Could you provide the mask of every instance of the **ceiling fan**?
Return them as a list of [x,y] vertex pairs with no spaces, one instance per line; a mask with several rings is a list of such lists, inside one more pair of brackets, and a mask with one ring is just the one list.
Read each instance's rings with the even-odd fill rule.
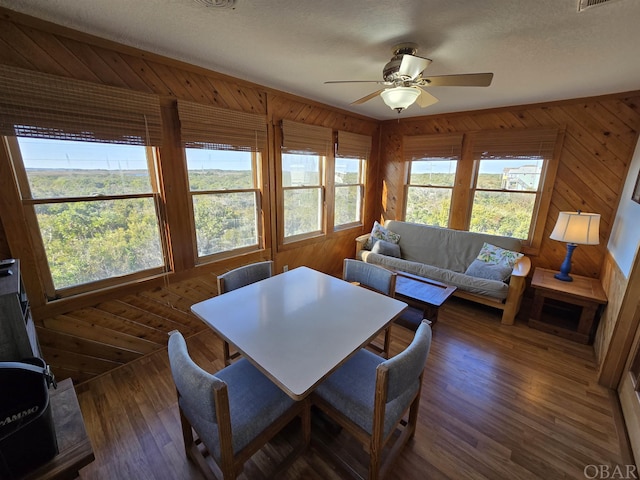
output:
[[424,71],[433,60],[423,57],[416,56],[418,45],[414,43],[406,42],[395,45],[392,50],[394,55],[388,63],[383,67],[383,80],[362,80],[328,81],[324,84],[347,83],[377,83],[385,87],[355,101],[350,105],[358,105],[366,102],[380,95],[385,103],[391,108],[400,113],[415,102],[422,108],[435,104],[439,100],[426,91],[423,87],[446,86],[472,86],[485,87],[490,85],[493,77],[493,73],[482,73],[447,75],[431,76],[423,76]]

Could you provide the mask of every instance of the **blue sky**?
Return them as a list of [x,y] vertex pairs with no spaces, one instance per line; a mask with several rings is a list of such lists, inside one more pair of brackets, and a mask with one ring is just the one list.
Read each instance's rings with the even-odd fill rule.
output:
[[[131,170],[147,170],[145,147],[140,146],[55,140],[19,137],[18,140],[26,169],[44,168],[96,170],[95,169],[124,171]],[[221,169],[226,170],[251,170],[251,156],[248,152],[218,151],[214,154],[210,150],[198,149],[187,149],[187,161],[189,170]],[[454,163],[446,161],[415,161],[412,167],[412,173],[455,173]],[[496,160],[484,160],[482,173],[502,173],[504,166],[515,167],[537,163],[532,160],[511,160],[507,163]],[[285,171],[292,163],[302,163],[313,170],[317,169],[317,156],[294,155],[288,163],[283,155]],[[336,158],[336,171],[357,171],[357,162],[344,162]]]
[[[137,170],[147,170],[146,147],[131,145],[108,144],[73,141],[64,141],[44,139],[19,137],[18,140],[26,169],[46,168],[55,169],[110,170],[118,171]],[[188,167],[194,170],[215,168],[219,169],[242,170],[251,170],[250,154],[246,152],[223,151],[214,156],[210,151],[199,149],[189,149]]]
[[[414,161],[411,170],[412,174],[433,173],[455,173],[455,161],[447,161],[438,160],[434,161]],[[532,159],[518,160],[512,159],[508,161],[500,160],[483,160],[481,173],[502,173],[505,167],[519,167],[525,165],[533,165],[537,163],[541,166],[543,162]]]

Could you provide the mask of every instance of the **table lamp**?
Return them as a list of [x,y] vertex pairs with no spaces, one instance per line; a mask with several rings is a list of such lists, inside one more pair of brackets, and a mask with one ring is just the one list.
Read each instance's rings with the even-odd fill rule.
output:
[[571,269],[571,258],[574,250],[579,244],[588,245],[595,245],[599,244],[599,232],[600,214],[590,213],[583,213],[579,210],[576,212],[560,212],[555,226],[550,236],[551,239],[567,243],[567,253],[559,271],[554,277],[560,280],[569,282],[573,280],[569,273]]

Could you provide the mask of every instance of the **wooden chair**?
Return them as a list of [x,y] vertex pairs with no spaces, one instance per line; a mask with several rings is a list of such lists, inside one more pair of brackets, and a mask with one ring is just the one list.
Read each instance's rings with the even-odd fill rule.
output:
[[[282,463],[288,464],[308,445],[310,438],[310,404],[309,399],[296,403],[245,359],[241,359],[213,375],[200,368],[189,356],[185,340],[179,332],[174,331],[169,334],[168,352],[172,374],[177,391],[179,409],[186,454],[201,470],[207,479],[235,479],[243,470],[244,463],[298,415],[302,418],[302,442]],[[211,455],[214,462],[207,462],[206,455]],[[198,438],[194,439],[194,430]]]
[[[352,259],[345,259],[343,266],[343,280],[353,283],[389,296],[393,298],[395,295],[395,290],[397,274],[383,267]],[[390,326],[384,330],[384,337],[383,346],[381,347],[372,342],[368,347],[386,358],[389,358],[390,344]]]
[[[272,276],[273,261],[263,261],[240,267],[225,273],[217,277],[218,290],[218,294],[223,294],[267,278]],[[230,348],[229,343],[223,340],[223,355],[225,367],[230,365],[231,361],[239,357],[241,352],[230,352]]]
[[[423,321],[418,329],[412,342],[405,350],[393,358],[386,360],[365,349],[360,350],[342,366],[317,387],[312,396],[312,403],[362,444],[369,453],[368,480],[384,478],[403,447],[415,434],[424,369],[431,343],[432,333],[429,324]],[[383,462],[382,453],[385,446],[398,427],[401,431]],[[349,472],[353,470],[344,459],[335,456]],[[329,453],[335,455],[335,451],[327,449]]]

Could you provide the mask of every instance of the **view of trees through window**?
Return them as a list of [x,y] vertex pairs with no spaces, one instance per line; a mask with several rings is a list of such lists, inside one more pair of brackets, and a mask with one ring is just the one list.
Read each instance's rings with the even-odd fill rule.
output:
[[258,176],[258,154],[246,151],[218,150],[191,148],[185,148],[190,188],[192,197],[198,257],[259,245],[259,216],[258,207],[259,203]]
[[364,176],[364,160],[353,158],[345,158],[337,157],[335,163],[335,192],[334,199],[335,203],[334,216],[334,226],[337,227],[361,222],[362,216],[362,200],[364,185],[363,174]]
[[542,170],[543,160],[533,158],[520,160],[512,159],[488,159],[479,161],[478,172],[469,228],[470,231],[527,239],[533,218],[534,209]]
[[[536,204],[543,163],[542,159],[533,157],[525,159],[488,159],[477,162],[476,180],[470,217],[469,231],[526,239],[528,238]],[[427,160],[411,161],[407,191],[405,221],[448,227],[451,203],[456,171],[456,161]]]
[[409,182],[407,189],[407,195],[405,221],[444,227],[448,226],[452,192],[455,180],[457,161],[453,160],[445,160],[434,159],[430,160],[420,160],[412,161],[410,165]]
[[[25,168],[33,205],[54,286],[59,289],[161,267],[164,262],[150,172],[148,166],[146,147],[137,146],[29,138],[18,138],[19,147]],[[28,192],[23,192],[23,198],[29,200]]]
[[284,199],[284,237],[287,238],[299,235],[311,234],[322,230],[323,220],[323,199],[322,195],[323,181],[323,157],[316,155],[311,155],[288,153],[282,152],[282,179]]

